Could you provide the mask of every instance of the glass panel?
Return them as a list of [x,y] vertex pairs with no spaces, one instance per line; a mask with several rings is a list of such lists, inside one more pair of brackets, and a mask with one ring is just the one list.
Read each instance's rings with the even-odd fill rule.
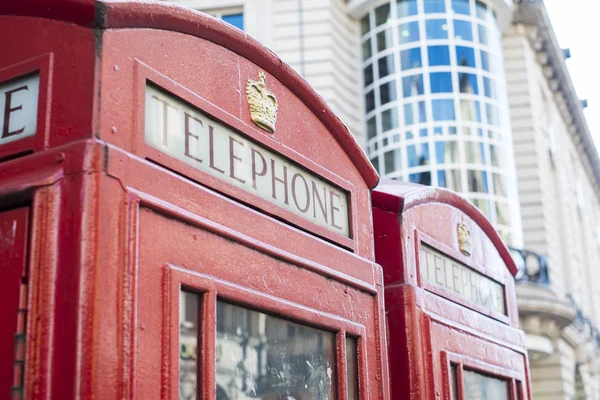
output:
[[486,27],[482,25],[478,25],[479,42],[482,44],[487,45],[489,44],[489,40],[487,28]]
[[379,78],[382,78],[391,74],[394,72],[394,60],[393,55],[390,55],[383,57],[378,60],[378,64]]
[[486,51],[481,51],[481,55],[482,69],[487,70],[485,71],[490,71],[490,64],[489,53],[485,52]]
[[179,388],[181,400],[187,400],[196,399],[197,395],[198,361],[198,344],[200,295],[183,291],[180,294],[180,334],[179,338],[180,354],[179,376],[180,381]]
[[422,95],[424,92],[422,74],[413,75],[402,78],[403,90],[403,94],[404,98],[413,96]]
[[388,3],[378,7],[375,11],[375,20],[376,26],[379,26],[386,23],[390,18],[391,16],[390,11],[390,4]]
[[464,396],[465,400],[509,400],[510,396],[510,386],[508,380],[503,380],[467,370],[463,370],[464,388]]
[[435,19],[431,20],[426,20],[426,33],[427,39],[444,39],[448,38],[448,27],[446,19]]
[[479,102],[467,99],[461,99],[460,101],[461,113],[461,117],[463,121],[472,121],[481,122],[482,118],[481,119],[481,114]]
[[452,83],[452,78],[450,72],[437,72],[430,74],[430,78],[431,92],[434,93],[444,93],[448,92],[449,93],[453,92]]
[[497,167],[501,168],[505,167],[506,161],[505,162],[506,157],[506,153],[503,149],[499,147],[494,145],[490,145],[490,149],[491,165]]
[[399,148],[394,150],[386,152],[384,155],[384,163],[385,169],[384,173],[388,174],[396,171],[401,169],[401,157]]
[[382,120],[382,132],[384,132],[397,128],[399,124],[398,110],[395,108],[393,108],[382,112],[381,116]]
[[507,188],[508,184],[507,179],[505,176],[498,174],[493,174],[494,186],[495,194],[498,196],[507,196]]
[[358,370],[357,347],[357,339],[346,337],[346,355],[347,377],[347,384],[348,400],[359,400],[358,387]]
[[456,46],[457,65],[460,66],[471,67],[475,68],[475,57],[473,48],[462,46]]
[[378,157],[374,157],[376,158],[371,159],[371,162],[378,173],[379,175],[380,171],[380,170],[378,162]]
[[402,44],[417,41],[419,41],[420,36],[419,33],[419,27],[418,22],[409,22],[411,23],[399,24],[399,43]]
[[487,19],[488,11],[487,13],[487,8],[486,4],[478,0],[476,0],[476,13],[478,18],[483,19]]
[[452,8],[455,13],[460,14],[469,15],[470,13],[470,9],[469,0],[452,0]]
[[216,370],[217,392],[222,391],[229,399],[242,398],[304,399],[324,400],[335,399],[335,334],[295,323],[262,313],[218,301],[217,305]]
[[498,111],[497,107],[492,104],[488,103],[486,103],[486,110],[487,120],[488,124],[495,125],[499,126],[499,118]]
[[371,42],[371,39],[368,39],[363,43],[362,48],[363,62],[372,56]]
[[450,65],[450,61],[449,48],[448,46],[428,46],[428,53],[429,65],[431,66],[446,65]]
[[379,89],[380,91],[380,105],[383,105],[397,99],[395,80],[381,85]]
[[392,40],[392,32],[391,28],[386,30],[378,33],[377,36],[377,51],[380,52],[387,49],[392,47],[393,43]]
[[372,64],[370,64],[364,69],[363,73],[364,77],[364,86],[367,86],[373,83],[374,79],[373,72],[373,68]]
[[425,122],[426,117],[425,102],[418,102],[417,104],[413,103],[409,103],[404,105],[404,109],[405,125],[409,125],[420,122]]
[[457,370],[457,366],[453,364],[451,367],[450,387],[451,389],[451,400],[458,400],[458,383]]
[[467,172],[468,184],[468,188],[469,192],[484,193],[489,193],[487,182],[487,173],[483,171],[468,170]]
[[462,191],[461,184],[460,170],[439,170],[438,173],[438,186],[447,188],[451,190],[458,191]]
[[370,30],[370,23],[369,14],[366,15],[366,16],[362,18],[361,23],[361,35],[363,35],[367,34]]
[[432,100],[433,119],[436,121],[449,120],[455,120],[455,113],[454,104],[453,100],[449,99],[445,99],[443,100]]
[[477,76],[475,74],[463,73],[458,73],[458,80],[461,93],[478,94]]
[[376,123],[376,119],[373,115],[367,122],[367,128],[368,140],[375,138],[377,134]]
[[470,164],[485,164],[483,143],[470,141],[465,141],[465,148],[466,162]]
[[222,15],[222,20],[236,27],[241,30],[244,30],[243,14],[241,13],[237,13],[239,14]]
[[424,0],[424,9],[425,13],[444,13],[445,11],[445,0]]
[[427,143],[421,143],[407,146],[407,156],[408,168],[417,167],[431,164],[430,163],[429,147]]
[[398,0],[397,11],[398,18],[401,18],[407,16],[413,15],[417,15],[417,1],[415,0]]
[[483,199],[473,199],[472,201],[475,206],[489,219],[490,217],[490,213],[489,200]]
[[458,20],[454,20],[454,34],[456,39],[458,40],[473,41],[473,36],[471,23],[467,21]]
[[436,156],[436,160],[438,164],[454,163],[458,163],[458,147],[456,141],[452,140],[452,141],[435,141]]
[[402,70],[406,70],[414,68],[418,68],[422,66],[421,54],[421,50],[418,46],[417,48],[408,49],[400,52],[401,66]]
[[409,174],[409,182],[416,183],[429,186],[431,185],[431,172],[429,171],[422,171],[424,172]]
[[489,78],[485,77],[483,77],[484,89],[484,93],[486,97],[491,97],[489,98],[497,99],[498,97],[497,89],[495,81]]

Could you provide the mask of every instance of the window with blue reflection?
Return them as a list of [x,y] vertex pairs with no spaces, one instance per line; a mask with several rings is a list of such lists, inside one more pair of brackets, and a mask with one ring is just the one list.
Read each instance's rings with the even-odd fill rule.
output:
[[486,163],[485,152],[485,146],[483,142],[469,141],[464,141],[465,154],[466,162],[470,164],[478,164],[483,165]]
[[433,119],[436,121],[455,120],[455,114],[454,101],[451,99],[444,99],[440,100],[432,100]]
[[241,30],[244,30],[243,14],[241,13],[237,13],[239,14],[222,15],[222,20],[236,27]]
[[460,66],[471,67],[475,68],[475,58],[474,49],[470,47],[462,46],[456,46],[457,65]]
[[367,113],[375,109],[375,97],[373,89],[366,94],[365,99],[366,111]]
[[476,14],[478,18],[485,20],[488,18],[488,13],[486,4],[478,0],[476,0]]
[[428,186],[432,185],[431,184],[431,172],[429,171],[422,171],[424,172],[409,174],[409,182],[416,183]]
[[468,99],[460,99],[461,114],[461,118],[463,121],[478,122],[482,121],[479,101],[476,101]]
[[495,81],[487,77],[483,77],[484,91],[485,96],[490,98],[497,99],[498,97],[497,86]]
[[419,24],[415,21],[416,22],[405,23],[399,25],[399,43],[402,44],[417,41],[419,41],[420,36],[419,33]]
[[417,1],[415,0],[398,0],[397,7],[397,14],[398,18],[401,18],[406,16],[417,15]]
[[459,88],[461,93],[478,94],[478,90],[477,77],[475,74],[465,73],[458,73],[458,80]]
[[377,49],[378,52],[380,52],[392,47],[393,43],[392,40],[392,29],[388,29],[378,33],[376,37]]
[[380,105],[383,105],[388,103],[397,99],[397,97],[395,81],[393,81],[380,85],[379,89],[380,93]]
[[438,178],[438,186],[447,188],[451,190],[458,191],[462,191],[461,185],[461,181],[460,170],[441,170],[437,172]]
[[372,64],[370,64],[364,69],[363,73],[364,79],[364,85],[365,87],[373,83],[374,79],[373,71],[373,67]]
[[416,74],[418,75],[413,75],[402,78],[403,94],[404,98],[408,97],[420,95],[424,94],[423,82],[423,78],[422,74]]
[[444,93],[448,92],[449,93],[453,92],[452,77],[450,72],[435,72],[430,74],[430,84],[432,93]]
[[478,25],[478,39],[481,44],[485,45],[489,45],[488,31],[486,27],[482,25]]
[[488,124],[493,125],[499,126],[499,117],[497,108],[494,104],[486,103],[486,112],[487,120]]
[[[417,103],[409,103],[404,105],[404,113],[405,125],[411,125],[416,123],[425,122],[426,118],[426,113],[425,102],[422,101]],[[408,132],[407,134],[407,140],[408,138]]]
[[400,54],[401,66],[402,70],[406,70],[414,68],[419,68],[422,66],[421,51],[420,47],[419,47],[401,51]]
[[366,15],[366,16],[361,19],[361,36],[363,36],[369,32],[370,30],[370,23],[369,14]]
[[372,56],[371,41],[372,40],[368,39],[362,44],[362,48],[363,62]]
[[425,25],[426,23],[426,35],[427,39],[444,39],[448,38],[448,27],[446,19],[434,19],[430,20],[426,20]]
[[424,9],[425,13],[444,13],[445,11],[445,0],[424,0]]
[[396,128],[399,126],[399,122],[398,111],[396,107],[386,110],[381,113],[382,129],[382,133]]
[[417,167],[431,164],[430,161],[429,147],[428,143],[422,143],[420,144],[415,144],[407,146],[407,158],[408,168]]
[[421,128],[419,131],[419,136],[422,137],[426,137],[428,136],[428,132],[427,128]]
[[454,20],[454,34],[456,39],[459,40],[469,41],[473,41],[473,35],[471,23],[467,21],[459,20]]
[[490,60],[489,53],[485,51],[482,50],[481,53],[481,61],[482,65],[481,66],[483,70],[490,71]]
[[429,65],[431,66],[450,65],[450,61],[449,48],[448,46],[428,46],[428,53]]
[[376,123],[376,119],[373,115],[367,122],[367,130],[368,140],[370,140],[376,137],[377,133]]
[[455,13],[460,14],[466,15],[470,15],[470,7],[469,0],[452,0],[452,8]]
[[394,67],[394,60],[393,55],[390,55],[383,57],[378,60],[378,68],[379,78],[382,78],[391,74],[394,73],[395,68]]
[[453,140],[447,141],[440,141],[435,141],[436,160],[437,164],[446,164],[457,163],[459,162],[458,155],[458,147],[457,142]]
[[468,192],[485,193],[489,193],[489,190],[487,180],[487,172],[474,170],[468,170],[467,172]]
[[375,22],[376,26],[379,26],[385,24],[391,17],[391,12],[390,5],[391,4],[387,3],[375,9]]

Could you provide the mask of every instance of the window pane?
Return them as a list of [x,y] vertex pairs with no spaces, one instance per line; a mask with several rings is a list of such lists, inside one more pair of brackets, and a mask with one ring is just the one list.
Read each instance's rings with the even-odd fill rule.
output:
[[379,78],[382,78],[389,75],[390,74],[394,73],[394,60],[393,55],[389,55],[381,58],[378,61]]
[[398,18],[401,18],[407,16],[413,15],[417,15],[417,4],[416,0],[398,0],[397,11]]
[[445,99],[443,100],[432,100],[433,119],[437,121],[448,120],[454,120],[455,118],[454,102],[450,99]]
[[489,44],[488,32],[486,27],[482,25],[478,25],[479,42],[482,44],[487,45]]
[[471,23],[467,21],[458,20],[454,20],[454,34],[456,39],[458,40],[473,41],[473,35],[472,30]]
[[507,400],[510,398],[509,383],[507,380],[502,380],[468,370],[464,370],[463,372],[465,399],[503,400]]
[[438,173],[438,186],[447,188],[451,190],[458,191],[462,191],[461,185],[460,170],[439,170]]
[[375,101],[374,92],[372,89],[371,91],[367,93],[365,97],[366,111],[367,113],[375,109]]
[[391,101],[397,100],[395,80],[384,84],[380,86],[379,91],[380,89],[380,105],[383,105]]
[[217,321],[216,344],[217,348],[216,375],[217,384],[224,382],[238,381],[241,385],[218,387],[232,399],[240,396],[256,398],[292,398],[297,399],[308,398],[318,400],[335,399],[335,334],[295,323],[269,315],[218,301],[217,306]]
[[482,171],[467,170],[468,188],[469,192],[485,193],[489,193],[487,182],[487,173]]
[[458,147],[456,141],[452,140],[453,141],[436,141],[435,144],[436,156],[436,160],[437,164],[446,164],[457,163],[459,162],[458,155]]
[[431,66],[446,65],[450,65],[449,46],[428,46],[428,53],[429,65]]
[[496,167],[503,168],[507,167],[507,163],[506,160],[507,154],[505,150],[498,146],[492,145],[490,145],[490,152],[491,164]]
[[475,74],[463,73],[459,73],[458,78],[460,90],[461,93],[478,94],[477,77]]
[[498,174],[493,174],[494,186],[494,190],[496,195],[499,196],[507,196],[507,179],[505,176]]
[[362,48],[363,62],[372,56],[371,42],[371,39],[368,39],[363,43]]
[[392,47],[392,32],[391,28],[381,32],[377,34],[377,51],[380,52],[389,48]]
[[489,219],[490,217],[490,213],[489,200],[483,199],[472,199],[472,203]]
[[388,174],[396,171],[401,169],[401,154],[399,149],[394,149],[396,150],[389,151],[384,154],[384,163],[385,169],[384,173]]
[[430,74],[430,78],[431,92],[434,93],[442,93],[449,92],[449,93],[453,92],[452,83],[451,72],[437,72]]
[[419,27],[418,22],[409,22],[411,23],[399,24],[399,43],[402,44],[411,42],[415,41],[419,41],[420,36],[419,33]]
[[460,99],[461,115],[461,120],[466,121],[481,122],[482,120],[481,116],[480,105],[478,101],[471,100],[467,99]]
[[484,89],[484,93],[486,97],[491,97],[489,98],[497,99],[498,97],[496,82],[487,77],[483,77]]
[[444,39],[448,37],[448,27],[446,19],[435,19],[431,20],[426,20],[426,33],[427,39]]
[[378,7],[375,11],[375,20],[376,26],[379,26],[387,22],[390,18],[391,17],[390,12],[390,4],[388,3]]
[[421,49],[419,47],[406,50],[400,52],[401,66],[402,70],[406,70],[414,68],[418,68],[422,66],[421,55]]
[[243,15],[242,13],[238,14],[222,15],[222,20],[236,27],[241,30],[244,30]]
[[380,170],[378,162],[378,157],[374,157],[376,158],[371,159],[371,162],[378,173],[379,174],[381,173]]
[[399,124],[398,112],[396,108],[393,108],[382,112],[381,116],[382,120],[382,132],[384,132],[397,128]]
[[487,120],[488,124],[496,125],[499,126],[499,118],[498,111],[497,107],[492,104],[488,103],[486,103],[486,110]]
[[478,18],[483,19],[487,19],[487,15],[488,13],[486,4],[482,2],[477,0],[476,3],[476,13]]
[[454,12],[458,14],[470,15],[470,9],[469,0],[452,0],[452,7]]
[[430,159],[429,148],[428,143],[422,143],[420,144],[415,144],[407,146],[407,156],[408,168],[417,167],[431,164],[430,163]]
[[359,400],[358,389],[358,371],[357,348],[357,340],[352,338],[346,338],[346,353],[347,383],[348,400]]
[[424,93],[423,88],[423,83],[422,74],[407,76],[402,79],[403,89],[403,94],[404,98],[418,95],[422,95]]
[[424,9],[425,13],[444,13],[445,11],[445,0],[424,0]]
[[370,64],[364,69],[363,73],[364,77],[364,86],[367,86],[373,83],[374,79],[373,72],[373,68],[372,64]]
[[411,182],[429,186],[431,185],[431,171],[422,171],[424,172],[409,174],[409,182]]
[[366,15],[366,16],[362,18],[361,23],[361,35],[364,35],[370,31],[370,23],[369,14]]
[[376,123],[376,119],[374,116],[368,120],[367,123],[367,128],[368,140],[372,139],[377,136]]
[[451,383],[450,382],[451,389],[451,400],[458,400],[458,384],[457,367],[454,363],[451,366],[451,379],[450,377]]
[[200,296],[198,294],[182,291],[180,294],[180,336],[179,340],[180,354],[179,376],[180,378],[180,399],[189,399],[196,398],[197,390],[198,364],[198,345]]
[[404,109],[405,125],[409,125],[421,122],[425,122],[426,117],[425,102],[420,102],[416,103],[409,103],[404,105]]
[[489,53],[485,52],[486,51],[481,51],[481,55],[482,69],[487,70],[485,71],[490,71],[490,64]]
[[470,164],[478,164],[482,165],[485,164],[485,159],[483,143],[470,141],[464,141],[465,150],[466,162]]
[[456,46],[457,64],[458,66],[475,67],[475,59],[474,52],[473,48],[462,46]]

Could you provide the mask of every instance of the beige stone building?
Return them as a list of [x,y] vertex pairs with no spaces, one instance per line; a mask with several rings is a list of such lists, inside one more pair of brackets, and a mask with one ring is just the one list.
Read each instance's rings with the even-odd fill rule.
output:
[[482,210],[513,249],[520,268],[518,297],[522,328],[527,332],[534,399],[600,399],[600,298],[600,200],[600,161],[565,63],[568,53],[559,47],[542,0],[396,0],[166,0],[176,4],[203,11],[236,25],[278,54],[308,80],[349,127],[382,176],[445,187],[458,191]]

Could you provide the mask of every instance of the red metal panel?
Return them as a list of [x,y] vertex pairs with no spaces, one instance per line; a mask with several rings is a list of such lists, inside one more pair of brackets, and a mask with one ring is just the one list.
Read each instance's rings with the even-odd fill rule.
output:
[[[21,375],[22,369],[14,367],[15,357],[24,359],[24,343],[19,343],[20,339],[15,337],[18,333],[22,337],[25,333],[26,313],[22,309],[26,307],[27,294],[25,290],[21,290],[22,285],[26,283],[26,270],[29,214],[29,208],[19,208],[11,210],[0,212],[0,273],[2,277],[0,281],[0,304],[2,304],[2,312],[0,312],[0,399],[10,399],[11,387],[16,386],[22,386],[22,377],[17,375]],[[15,354],[17,345],[19,344],[19,354]]]

